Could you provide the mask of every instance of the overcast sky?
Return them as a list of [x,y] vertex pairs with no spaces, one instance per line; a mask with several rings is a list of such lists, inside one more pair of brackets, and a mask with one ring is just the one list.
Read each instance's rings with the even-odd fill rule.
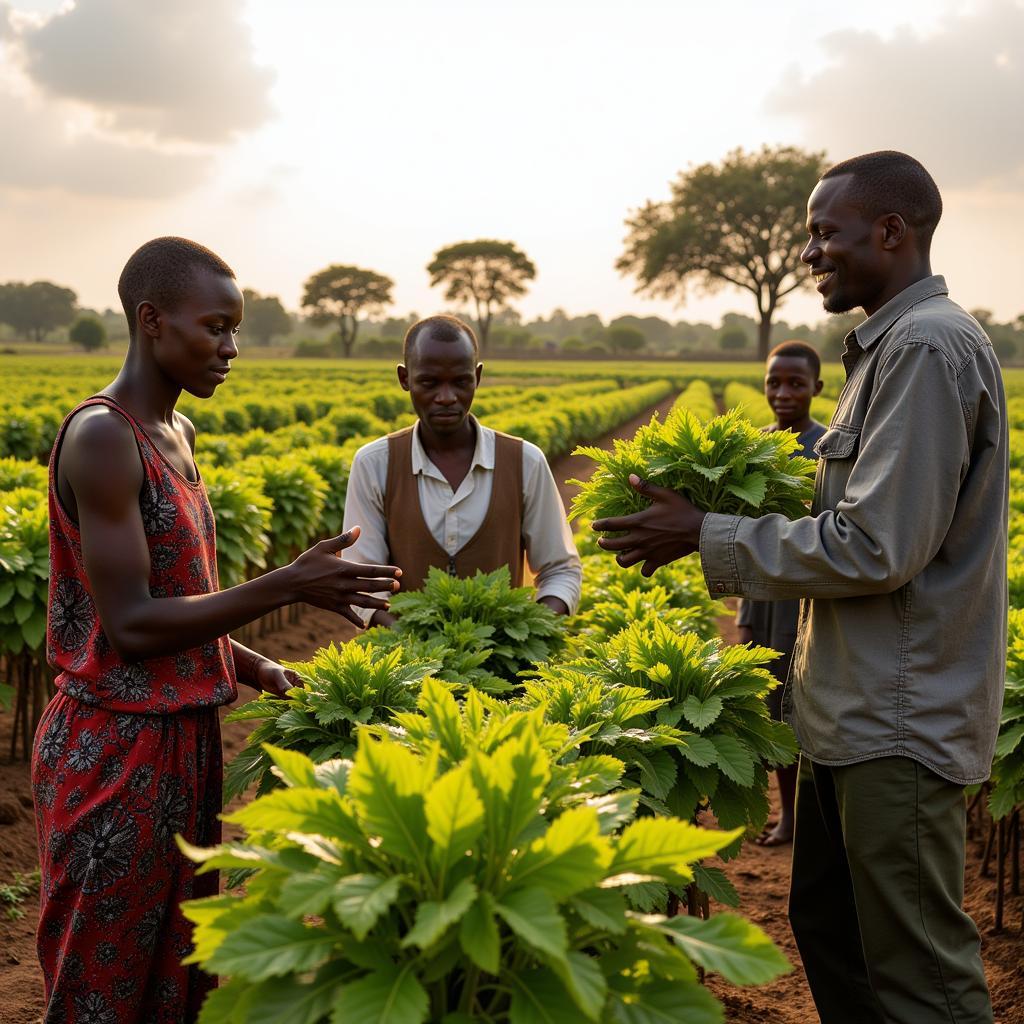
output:
[[[48,278],[73,287],[87,306],[115,305],[119,270],[135,246],[157,234],[184,234],[212,247],[235,267],[240,282],[297,306],[304,278],[329,263],[356,263],[395,279],[395,314],[430,312],[445,305],[423,270],[436,248],[463,239],[492,236],[518,243],[538,266],[538,279],[518,307],[528,317],[552,311],[654,314],[716,321],[725,310],[753,313],[747,293],[690,294],[685,306],[641,298],[614,269],[630,209],[668,195],[668,182],[689,164],[718,159],[731,149],[787,142],[825,151],[834,160],[877,148],[904,148],[928,165],[944,194],[946,212],[935,239],[934,262],[959,302],[1010,318],[1024,311],[1024,0],[976,2],[863,0],[854,4],[587,0],[316,2],[312,0],[77,0],[0,0],[0,281]],[[780,315],[791,321],[821,319],[820,305],[809,291],[791,296]]]

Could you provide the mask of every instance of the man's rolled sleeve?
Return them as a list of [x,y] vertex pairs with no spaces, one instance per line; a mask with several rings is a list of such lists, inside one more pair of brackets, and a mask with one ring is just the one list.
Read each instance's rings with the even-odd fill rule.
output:
[[705,517],[702,524],[699,542],[699,555],[706,585],[709,593],[716,597],[721,597],[740,594],[740,582],[736,568],[735,549],[735,536],[744,519],[738,516],[709,513]]

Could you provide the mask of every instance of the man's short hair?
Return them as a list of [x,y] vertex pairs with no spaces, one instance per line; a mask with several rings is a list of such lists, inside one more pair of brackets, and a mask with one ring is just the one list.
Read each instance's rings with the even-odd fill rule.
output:
[[471,326],[456,316],[445,314],[439,314],[419,320],[410,327],[405,336],[403,346],[403,362],[407,365],[416,340],[424,331],[428,331],[432,337],[440,341],[453,342],[460,340],[463,335],[467,336],[472,344],[475,362],[479,360],[480,351],[478,340]]
[[922,250],[926,250],[942,213],[942,199],[935,180],[919,161],[902,152],[888,150],[870,153],[842,161],[829,168],[822,176],[822,180],[844,175],[852,176],[844,196],[870,220],[889,213],[898,213],[915,231]]
[[787,357],[803,359],[808,363],[816,381],[820,378],[821,364],[820,356],[816,349],[808,343],[800,340],[790,340],[781,343],[771,350],[768,357],[768,362],[777,357]]
[[124,266],[118,282],[118,291],[128,323],[130,335],[134,339],[136,312],[141,301],[149,301],[162,310],[173,311],[180,305],[187,293],[196,271],[205,269],[235,279],[235,273],[220,257],[202,245],[181,237],[167,236],[151,240],[136,250]]

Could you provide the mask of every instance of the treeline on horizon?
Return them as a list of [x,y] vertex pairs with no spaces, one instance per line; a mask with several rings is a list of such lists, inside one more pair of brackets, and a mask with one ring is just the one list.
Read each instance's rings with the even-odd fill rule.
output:
[[[440,288],[451,310],[474,324],[485,356],[555,355],[560,357],[765,358],[771,345],[796,337],[815,345],[826,359],[839,359],[846,334],[862,320],[860,314],[842,314],[811,324],[789,324],[778,315],[787,295],[812,283],[801,256],[806,240],[806,199],[827,166],[825,154],[784,146],[766,146],[752,153],[737,148],[719,162],[689,167],[671,183],[669,199],[649,200],[626,216],[627,235],[615,269],[635,280],[638,294],[683,302],[692,286],[710,293],[727,285],[748,293],[757,317],[730,311],[718,325],[625,314],[606,323],[595,313],[573,316],[558,308],[548,317],[524,322],[513,306],[538,275],[534,263],[514,242],[484,238],[457,242],[438,249],[425,267],[431,286]],[[392,317],[394,280],[377,270],[348,264],[332,264],[312,274],[304,283],[300,314],[288,312],[277,297],[245,290],[244,338],[257,345],[283,344],[299,357],[394,357],[401,354],[401,339],[416,316]],[[127,341],[127,327],[120,313],[79,309],[74,291],[49,282],[0,284],[0,340],[69,341],[89,350]],[[975,308],[973,313],[992,339],[998,357],[1006,363],[1024,359],[1024,312],[1011,322],[997,323],[989,310]]]

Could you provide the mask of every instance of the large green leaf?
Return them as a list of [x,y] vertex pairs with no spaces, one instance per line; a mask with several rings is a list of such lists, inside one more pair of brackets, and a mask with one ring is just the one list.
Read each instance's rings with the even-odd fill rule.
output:
[[513,991],[509,1017],[510,1024],[583,1024],[590,1019],[578,1007],[564,985],[552,971],[545,969],[536,969],[522,974],[507,972]]
[[348,777],[347,791],[369,833],[379,837],[381,847],[387,854],[424,866],[429,845],[424,804],[426,790],[430,782],[422,762],[412,753],[391,740],[376,741],[363,734],[360,739],[358,753]]
[[721,1024],[723,1017],[722,1007],[706,989],[696,984],[659,981],[644,985],[639,985],[629,993],[612,992],[610,1019],[611,1024],[707,1024]]
[[713,741],[717,754],[717,763],[723,774],[742,788],[753,786],[755,760],[749,748],[740,740],[730,735],[715,735]]
[[544,835],[533,842],[528,849],[514,864],[510,873],[510,885],[517,888],[525,885],[542,887],[558,902],[595,885],[603,876],[613,853],[609,841],[601,835],[597,813],[593,808],[584,806],[567,811],[557,818]]
[[334,938],[324,931],[277,914],[263,914],[250,920],[245,928],[232,931],[207,960],[207,967],[212,971],[233,976],[238,975],[253,981],[313,969],[329,955],[334,945]]
[[592,1021],[598,1020],[606,998],[608,985],[598,963],[594,958],[578,951],[571,951],[564,961],[552,963],[551,967],[570,993],[579,1009]]
[[702,701],[695,695],[691,694],[683,701],[682,710],[687,720],[697,729],[705,729],[717,719],[723,710],[723,702],[721,697],[713,695]]
[[387,969],[378,970],[344,987],[334,1003],[331,1019],[334,1024],[422,1024],[428,1018],[429,1002],[427,993],[415,975],[413,962],[409,962]]
[[591,927],[613,934],[623,934],[626,929],[626,904],[621,894],[612,890],[596,888],[578,894],[570,900],[570,905]]
[[762,930],[747,920],[724,912],[707,920],[683,915],[667,919],[659,916],[640,918],[645,924],[668,935],[698,964],[708,970],[720,973],[730,982],[741,985],[755,985],[764,984],[793,969],[782,953]]
[[397,898],[402,884],[402,876],[392,876],[385,878],[371,874],[355,874],[341,879],[334,885],[330,900],[338,917],[360,943],[372,929],[380,916],[387,911]]
[[427,949],[440,939],[447,929],[459,921],[476,901],[477,892],[476,885],[469,879],[463,879],[444,901],[428,901],[420,903],[417,909],[413,927],[404,937],[401,943],[402,948],[414,945]]
[[741,834],[741,829],[728,833],[703,829],[676,819],[642,818],[627,827],[619,838],[609,872],[614,875],[649,875],[667,879],[677,876],[687,879],[691,878],[690,864],[718,852]]
[[315,766],[311,760],[299,752],[280,748],[268,743],[262,746],[274,764],[273,773],[290,787],[316,787]]
[[319,789],[279,789],[250,803],[239,810],[225,817],[225,821],[242,825],[250,831],[270,830],[304,832],[339,838],[353,845],[363,846],[365,840],[357,824],[344,806],[340,794],[335,791]]
[[461,947],[464,953],[479,967],[491,974],[497,974],[499,969],[500,939],[498,926],[495,918],[493,898],[484,891],[467,911],[461,920],[459,938]]
[[513,932],[530,946],[556,960],[564,959],[568,941],[566,923],[555,903],[545,890],[537,888],[527,888],[505,895],[495,908],[496,913],[503,918]]
[[445,869],[465,856],[484,828],[484,807],[474,786],[468,764],[463,764],[448,772],[433,784],[426,796],[425,809],[428,834],[433,844],[431,854],[433,861]]
[[320,1024],[330,1011],[334,996],[346,978],[352,974],[351,967],[343,964],[329,963],[323,967],[310,982],[302,982],[292,977],[270,979],[251,989],[244,1024]]

